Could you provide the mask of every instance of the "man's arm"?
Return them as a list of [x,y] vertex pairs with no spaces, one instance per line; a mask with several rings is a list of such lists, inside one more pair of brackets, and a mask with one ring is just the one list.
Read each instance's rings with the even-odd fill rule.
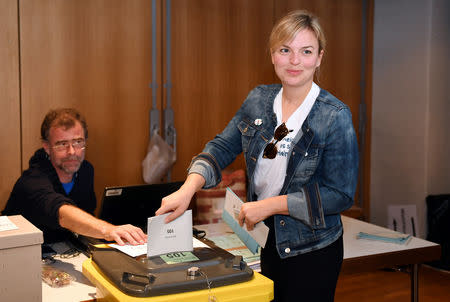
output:
[[127,242],[133,245],[142,244],[147,241],[147,237],[140,228],[133,226],[129,224],[125,225],[116,226],[97,218],[75,206],[64,204],[59,209],[59,222],[62,227],[79,234],[92,237],[104,239],[108,241],[116,241],[119,245],[123,245]]

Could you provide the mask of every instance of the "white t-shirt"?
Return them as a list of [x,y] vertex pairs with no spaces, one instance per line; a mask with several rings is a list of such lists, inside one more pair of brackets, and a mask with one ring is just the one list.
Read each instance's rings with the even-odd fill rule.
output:
[[[258,200],[260,200],[279,195],[283,185],[287,167],[289,152],[294,139],[300,130],[301,133],[301,127],[320,92],[320,88],[313,82],[311,89],[303,102],[289,118],[285,123],[288,129],[289,130],[294,130],[276,144],[278,152],[277,156],[273,159],[262,158],[263,152],[260,154],[256,165],[254,177],[255,188],[255,192],[258,197]],[[282,124],[282,97],[283,87],[279,92],[274,101],[273,109],[277,117],[277,127]]]

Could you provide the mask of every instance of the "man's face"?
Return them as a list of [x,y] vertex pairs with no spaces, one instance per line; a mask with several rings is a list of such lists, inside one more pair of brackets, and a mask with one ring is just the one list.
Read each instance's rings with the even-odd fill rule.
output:
[[61,182],[70,182],[72,179],[74,174],[78,171],[85,156],[85,135],[82,127],[80,123],[76,122],[74,127],[65,130],[63,127],[51,127],[49,133],[48,141],[43,143],[44,148],[50,158],[51,163],[55,168]]

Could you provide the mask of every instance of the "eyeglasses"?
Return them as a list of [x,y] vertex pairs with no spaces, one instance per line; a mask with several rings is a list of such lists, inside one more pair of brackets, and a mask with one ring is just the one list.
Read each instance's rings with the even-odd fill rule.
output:
[[263,153],[263,158],[266,158],[271,159],[275,158],[278,152],[276,144],[284,138],[288,133],[294,131],[292,130],[288,130],[284,122],[279,126],[277,127],[275,131],[273,140],[268,144],[266,146]]
[[68,151],[70,148],[71,145],[75,150],[80,150],[85,149],[86,145],[86,143],[85,139],[81,138],[77,139],[73,139],[72,141],[59,141],[53,146],[52,147],[56,152]]

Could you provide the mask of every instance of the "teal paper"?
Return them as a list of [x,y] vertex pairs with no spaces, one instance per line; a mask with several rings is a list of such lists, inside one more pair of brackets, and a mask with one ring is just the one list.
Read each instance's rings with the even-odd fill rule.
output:
[[407,235],[393,236],[391,237],[387,236],[383,236],[366,233],[362,232],[357,233],[357,238],[360,239],[378,240],[379,241],[394,243],[399,244],[406,244],[409,240],[411,237],[411,235]]
[[236,234],[252,253],[255,254],[258,252],[259,245],[250,235],[244,228],[240,227],[240,226],[236,220],[225,210],[224,209],[222,216],[224,220]]

